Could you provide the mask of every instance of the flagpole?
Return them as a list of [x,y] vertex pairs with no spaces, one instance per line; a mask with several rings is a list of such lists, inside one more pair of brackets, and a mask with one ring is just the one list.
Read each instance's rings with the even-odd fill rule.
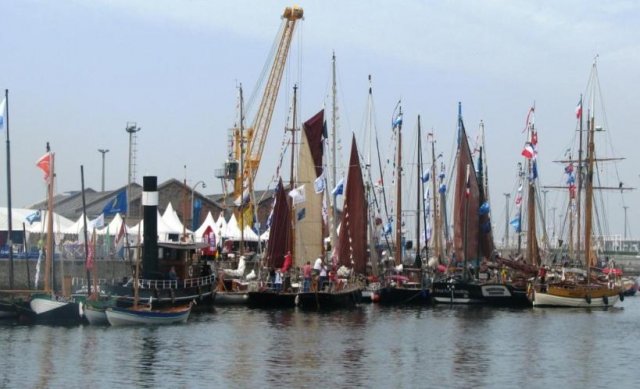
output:
[[[9,108],[8,89],[5,89],[5,99],[6,121],[6,146],[7,154],[6,152],[7,164],[6,162],[7,170],[7,212],[8,222],[7,243],[9,250],[10,284],[10,289],[14,289],[14,267],[12,243],[12,210],[11,187],[11,178],[10,155],[10,144],[9,121]],[[0,111],[0,115],[4,114]]]
[[[91,278],[89,258],[89,251],[88,232],[87,223],[86,204],[84,182],[84,172],[83,165],[80,166],[81,176],[81,185],[82,201],[83,217],[83,221],[84,229],[83,227],[85,254],[85,265],[87,280],[87,297],[91,296]],[[94,283],[94,287],[96,286]]]

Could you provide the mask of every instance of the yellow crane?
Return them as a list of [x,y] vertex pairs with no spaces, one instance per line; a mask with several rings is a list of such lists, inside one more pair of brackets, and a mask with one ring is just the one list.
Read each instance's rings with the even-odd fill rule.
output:
[[[243,191],[250,187],[255,180],[260,163],[267,135],[270,125],[287,58],[295,27],[297,21],[303,18],[303,8],[296,6],[286,8],[282,14],[283,24],[277,37],[277,48],[261,100],[254,119],[250,127],[243,128],[242,100],[240,104],[240,128],[234,128],[232,137],[233,159],[226,162],[224,172],[218,175],[219,178],[234,180],[233,198],[237,199],[243,195]],[[242,145],[246,145],[243,152]]]

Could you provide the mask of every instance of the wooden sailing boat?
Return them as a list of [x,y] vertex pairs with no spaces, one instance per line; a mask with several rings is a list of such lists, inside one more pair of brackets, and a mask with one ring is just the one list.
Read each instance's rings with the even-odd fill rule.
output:
[[[322,288],[315,282],[311,291],[298,293],[298,305],[303,309],[330,309],[354,307],[362,298],[362,286],[356,279],[357,274],[363,277],[366,273],[367,257],[367,203],[365,198],[364,183],[354,134],[352,141],[344,203],[343,208],[343,216],[338,239],[337,256],[337,265],[340,269],[332,269],[338,274],[335,280],[330,280],[327,286]],[[341,269],[349,269],[348,276],[340,276]],[[305,126],[305,130],[310,127]]]
[[[595,152],[595,98],[598,85],[596,61],[594,61],[591,74],[591,101],[587,124],[587,148],[585,181],[584,217],[584,237],[585,273],[578,273],[564,274],[564,268],[562,278],[558,281],[546,283],[539,283],[534,286],[532,299],[534,306],[580,307],[584,308],[597,307],[607,307],[615,305],[618,301],[624,299],[622,289],[615,279],[607,281],[600,280],[593,274],[592,270],[596,265],[597,261],[592,242],[593,235],[594,193],[594,181],[596,157]],[[579,110],[577,114],[582,130],[582,98],[579,104]],[[631,188],[622,188],[622,183],[618,190]]]
[[82,319],[81,311],[79,304],[64,297],[56,293],[55,287],[52,287],[55,245],[53,238],[53,220],[54,216],[53,209],[53,192],[55,177],[55,155],[51,150],[47,142],[47,153],[38,161],[37,166],[44,171],[47,184],[48,209],[46,214],[47,226],[46,253],[44,284],[44,293],[33,295],[30,302],[30,307],[33,312],[33,319],[36,323],[51,324],[79,324]]
[[[454,251],[450,267],[446,274],[434,281],[432,291],[434,300],[439,303],[462,304],[482,304],[518,306],[529,304],[525,293],[515,292],[512,285],[479,277],[480,263],[493,259],[494,249],[489,220],[489,207],[486,198],[487,188],[482,176],[484,169],[480,162],[477,171],[474,165],[461,113],[461,106],[459,102],[458,113],[458,148],[456,158],[456,178],[453,215],[454,219]],[[450,270],[453,266],[457,267],[455,271]]]
[[[420,220],[422,217],[420,210],[420,204],[423,198],[422,194],[422,175],[421,164],[422,166],[421,131],[420,116],[418,116],[418,123],[417,140],[418,144],[417,165],[418,178],[417,183],[417,209],[416,256],[415,263],[413,268],[404,268],[402,259],[399,262],[403,268],[401,272],[386,277],[384,285],[379,291],[379,303],[384,304],[406,304],[429,305],[431,301],[430,283],[426,273],[423,269],[419,243],[420,239]],[[401,122],[398,126],[398,176],[397,174],[398,185],[397,202],[400,204],[401,193],[400,186],[401,148],[401,139],[400,132],[402,127]],[[397,237],[396,242],[396,256],[401,258],[400,241]],[[399,210],[396,216],[399,222],[401,213]],[[396,229],[400,229],[399,223]]]

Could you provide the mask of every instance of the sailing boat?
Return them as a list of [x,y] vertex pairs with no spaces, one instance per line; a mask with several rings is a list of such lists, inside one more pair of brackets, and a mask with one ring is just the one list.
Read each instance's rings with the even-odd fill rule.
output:
[[[275,202],[269,232],[269,236],[265,254],[265,266],[269,269],[273,269],[274,272],[279,271],[284,275],[288,274],[288,271],[291,266],[291,250],[290,246],[291,240],[289,236],[291,233],[291,213],[287,198],[287,193],[280,178],[275,191]],[[288,283],[285,282],[282,290],[275,282],[275,274],[274,279],[269,281],[269,283],[260,285],[258,290],[249,291],[249,305],[253,307],[264,308],[290,308],[295,307],[297,291],[290,290]],[[286,282],[288,277],[284,276]]]
[[[422,260],[420,256],[419,242],[417,244],[416,253],[415,268],[404,268],[402,260],[397,261],[402,267],[402,271],[397,274],[389,276],[385,279],[385,285],[379,291],[379,304],[408,304],[429,305],[431,302],[431,295],[429,287],[429,280],[425,271],[423,272]],[[421,139],[420,116],[418,116],[418,123],[417,140],[418,144],[417,165],[418,178],[417,185],[418,190],[417,199],[418,203],[417,208],[417,221],[416,225],[417,229],[416,238],[417,242],[420,240],[420,220],[422,216],[420,212],[420,203],[422,199],[421,191],[422,187],[421,154]],[[400,207],[401,188],[400,183],[401,177],[400,173],[401,161],[401,130],[402,126],[400,122],[398,126],[398,151],[397,174],[398,190],[397,197],[398,207]],[[396,239],[396,255],[399,260],[401,257],[401,239]],[[401,212],[397,212],[397,220],[400,221]],[[400,225],[399,222],[397,227],[399,232]]]
[[343,210],[343,217],[339,233],[337,250],[338,255],[336,265],[341,267],[333,270],[337,275],[336,280],[331,280],[325,289],[316,284],[310,291],[298,293],[298,305],[303,309],[332,309],[353,307],[361,301],[362,295],[361,283],[356,280],[357,276],[366,274],[367,256],[367,203],[365,197],[364,184],[355,135],[353,135]]
[[461,103],[458,105],[458,148],[456,158],[456,184],[454,196],[454,251],[451,264],[458,267],[455,273],[447,272],[433,283],[432,291],[434,300],[439,303],[462,304],[483,304],[517,306],[529,305],[525,291],[515,291],[512,285],[485,278],[481,279],[479,273],[481,262],[491,260],[494,254],[493,240],[490,228],[489,207],[486,199],[487,189],[483,177],[484,171],[481,154],[477,171],[475,169],[461,113]]
[[82,320],[81,310],[79,304],[56,294],[55,287],[52,287],[51,282],[56,280],[53,276],[54,256],[53,223],[53,200],[55,173],[54,165],[55,155],[51,150],[47,141],[47,152],[37,163],[38,167],[43,170],[47,184],[48,210],[46,214],[47,226],[46,252],[44,285],[44,293],[33,295],[30,302],[30,307],[33,312],[32,320],[37,323],[50,324],[79,324]]
[[[587,124],[587,142],[586,173],[584,177],[585,196],[583,204],[584,208],[584,249],[586,272],[564,274],[566,269],[562,269],[562,278],[558,281],[546,283],[542,282],[533,285],[532,301],[534,306],[582,307],[586,308],[595,307],[606,307],[615,305],[618,301],[624,299],[621,287],[615,278],[614,272],[610,272],[611,279],[607,281],[599,279],[593,274],[592,269],[596,266],[597,260],[592,243],[593,233],[594,195],[594,181],[596,159],[595,152],[595,98],[599,84],[596,64],[594,60],[590,78],[591,90],[591,101]],[[580,121],[580,131],[582,135],[582,97],[576,112],[577,117]],[[582,154],[582,136],[580,136],[580,154]],[[578,163],[579,171],[583,167],[580,159]],[[619,190],[627,189],[620,184]],[[580,193],[577,198],[580,204]],[[580,253],[580,246],[576,252]],[[582,176],[578,171],[578,177]]]

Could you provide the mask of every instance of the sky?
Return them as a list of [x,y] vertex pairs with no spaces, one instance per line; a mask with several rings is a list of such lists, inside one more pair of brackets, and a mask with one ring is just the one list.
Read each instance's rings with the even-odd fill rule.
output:
[[[308,118],[330,103],[332,51],[336,54],[340,138],[345,161],[352,131],[365,150],[368,75],[372,75],[375,126],[386,158],[390,158],[391,118],[399,99],[404,113],[404,152],[408,165],[414,162],[417,115],[421,117],[422,128],[435,134],[436,146],[449,162],[454,150],[458,101],[461,105],[469,137],[476,138],[480,121],[484,122],[494,226],[499,240],[505,228],[505,193],[514,193],[525,136],[522,132],[529,108],[535,103],[535,122],[539,135],[538,161],[542,185],[560,185],[563,167],[552,161],[562,159],[576,129],[575,107],[586,86],[596,56],[610,150],[605,153],[627,158],[616,165],[615,180],[634,187],[640,186],[638,143],[640,86],[640,6],[635,1],[525,0],[451,1],[300,1],[305,20],[298,25],[255,186],[265,188],[271,181],[278,163],[294,83],[299,86],[299,117]],[[102,157],[97,149],[110,149],[105,158],[107,191],[127,184],[129,139],[124,127],[132,121],[142,128],[137,137],[136,182],[146,174],[157,175],[160,183],[170,178],[185,179],[190,186],[201,180],[206,183],[205,194],[221,193],[221,185],[214,175],[227,158],[227,130],[233,126],[237,113],[238,84],[251,96],[279,29],[283,9],[294,4],[278,1],[134,0],[100,0],[18,1],[0,0],[0,90],[9,89],[10,136],[13,207],[26,207],[46,197],[42,173],[34,166],[49,141],[56,155],[57,193],[80,189],[80,165],[84,166],[86,187],[100,190]],[[638,191],[608,198],[609,234],[624,234],[624,205],[627,209],[628,236],[635,238],[640,207]],[[546,209],[560,219],[566,192],[549,190]],[[6,164],[0,173],[0,204],[6,205]]]

